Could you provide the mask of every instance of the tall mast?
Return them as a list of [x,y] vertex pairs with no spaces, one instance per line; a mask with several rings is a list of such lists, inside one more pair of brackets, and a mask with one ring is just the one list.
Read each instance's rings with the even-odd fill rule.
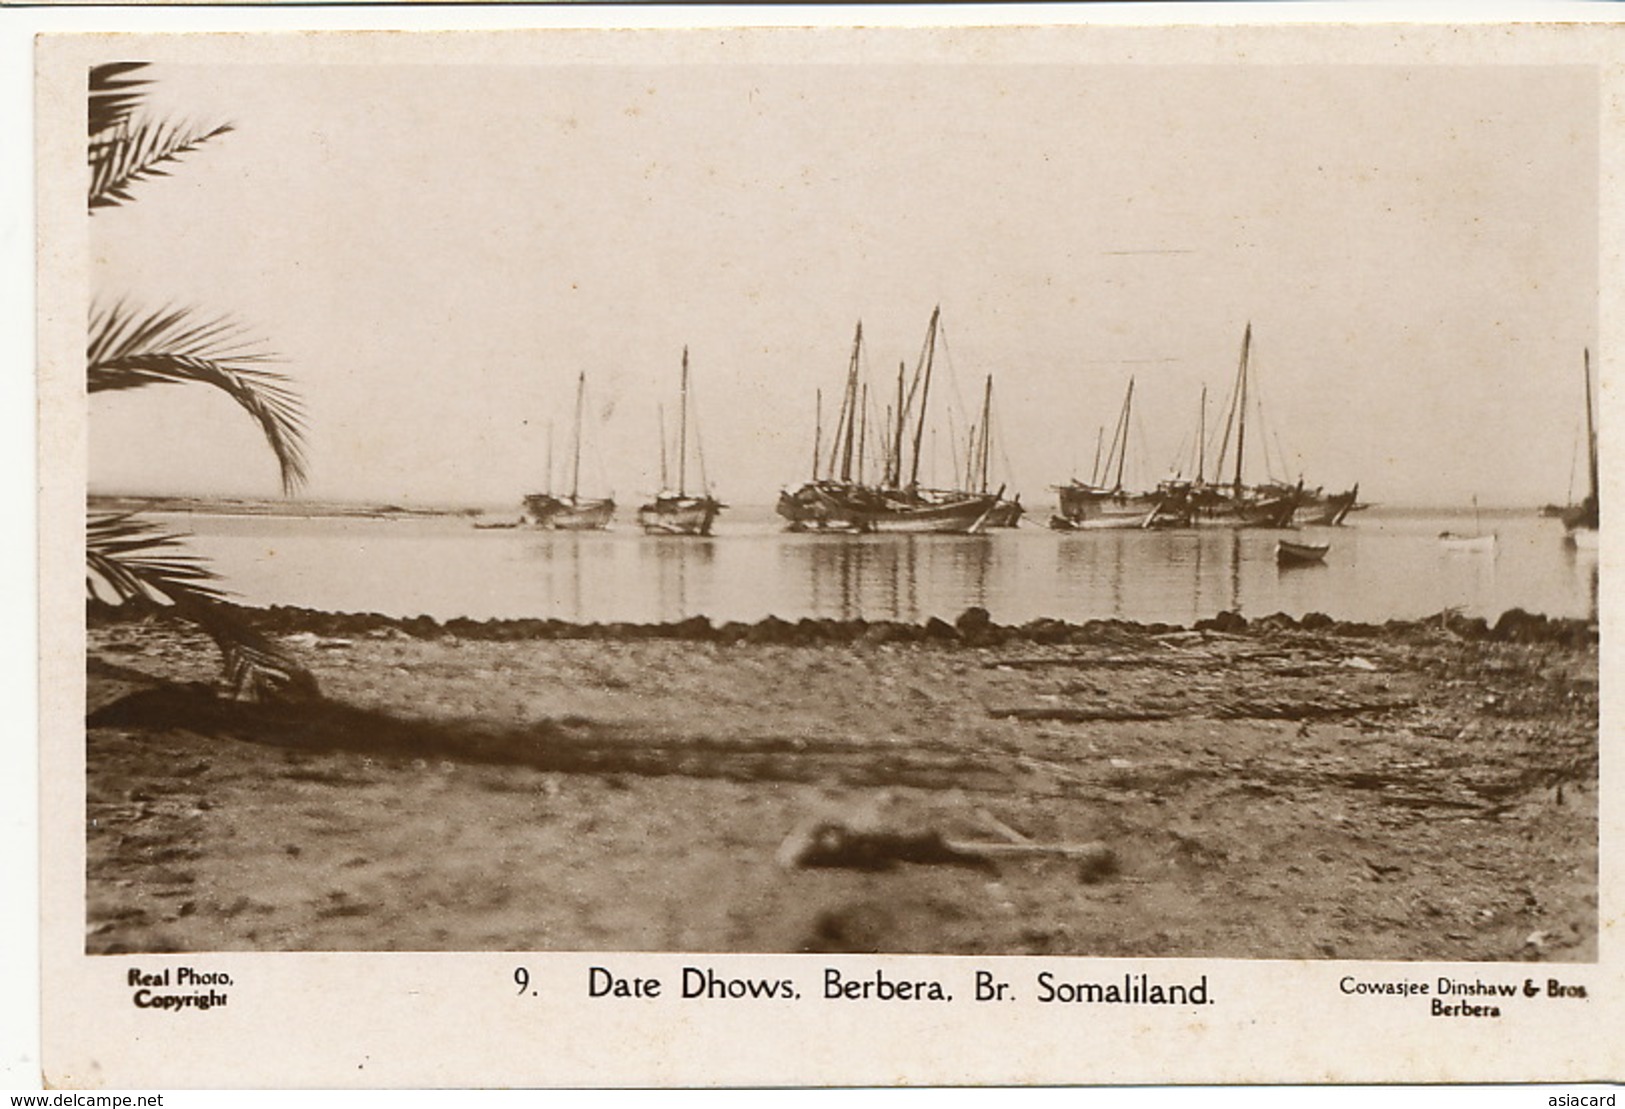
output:
[[1119,445],[1117,468],[1114,483],[1114,491],[1122,491],[1122,480],[1126,458],[1129,433],[1132,398],[1134,387],[1134,379],[1131,375],[1126,394],[1120,421],[1121,433]]
[[852,479],[853,444],[857,420],[858,396],[858,381],[862,335],[861,319],[856,328],[843,407],[845,422],[841,467],[841,480],[849,483]]
[[1199,430],[1197,442],[1198,454],[1196,480],[1198,486],[1204,482],[1205,455],[1205,420],[1207,388],[1204,383],[1201,393],[1199,416]]
[[1585,362],[1586,405],[1587,421],[1590,504],[1592,511],[1596,512],[1599,503],[1598,474],[1598,444],[1593,409],[1591,375],[1589,357],[1589,348],[1585,348]]
[[684,345],[682,361],[680,391],[680,407],[678,465],[678,496],[686,496],[686,449],[688,406],[688,348]]
[[657,413],[660,449],[660,490],[664,493],[669,487],[666,441],[664,437],[664,424],[663,405],[657,405]]
[[986,494],[988,487],[989,451],[990,446],[992,377],[990,373],[986,379],[981,425],[980,455],[979,459],[980,477],[979,492]]
[[902,450],[903,444],[905,416],[904,384],[905,372],[905,364],[900,360],[899,364],[895,431],[888,464],[888,475],[885,484],[894,489],[901,485]]
[[1242,470],[1245,423],[1246,395],[1248,362],[1250,349],[1251,325],[1249,321],[1246,327],[1238,371],[1236,422],[1237,436],[1234,487],[1235,495],[1239,497],[1242,490]]
[[576,402],[574,447],[573,454],[571,499],[573,504],[578,498],[579,490],[579,474],[581,446],[585,375],[583,370],[578,377],[578,386]]
[[862,485],[864,477],[864,452],[867,429],[867,382],[861,386],[861,397],[859,407],[860,426],[857,441],[857,480]]
[[929,386],[934,358],[934,350],[940,313],[940,304],[934,308],[929,324],[924,364],[924,374],[921,389],[920,410],[915,433],[913,446],[914,452],[909,489],[917,488],[918,483],[918,474],[920,459],[920,448],[928,407]]
[[818,467],[821,444],[821,389],[815,389],[815,438],[813,447],[812,466],[812,480],[816,482],[819,478]]

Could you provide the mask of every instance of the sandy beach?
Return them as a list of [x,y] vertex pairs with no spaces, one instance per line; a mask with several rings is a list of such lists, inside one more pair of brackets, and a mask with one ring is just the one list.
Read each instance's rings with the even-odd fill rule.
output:
[[[1222,616],[1191,630],[1107,622],[998,628],[974,610],[954,625],[785,624],[574,627],[546,621],[439,623],[273,610],[254,617],[308,662],[326,699],[297,706],[240,705],[213,696],[218,657],[205,637],[164,617],[90,619],[87,811],[88,952],[247,950],[663,950],[705,952],[899,952],[1448,960],[1594,960],[1597,934],[1597,655],[1594,628],[1512,615],[1494,625],[1456,619],[1378,626]],[[834,827],[863,850],[821,858],[797,849]]]

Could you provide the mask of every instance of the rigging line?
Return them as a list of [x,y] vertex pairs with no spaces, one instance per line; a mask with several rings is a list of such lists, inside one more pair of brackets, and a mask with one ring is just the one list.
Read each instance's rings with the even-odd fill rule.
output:
[[1282,480],[1289,485],[1294,481],[1294,470],[1301,470],[1301,467],[1293,467],[1275,429],[1271,428],[1270,433],[1276,447],[1277,459],[1282,468]]
[[962,417],[971,410],[964,403],[949,345],[946,327],[939,320],[937,341],[942,353],[942,359],[946,362],[950,392],[949,399],[949,408],[950,416],[957,409]]
[[[607,476],[608,472],[604,453],[598,440],[600,436],[595,434],[591,443],[588,448],[593,474],[597,481],[599,489],[603,491],[605,497],[614,496]],[[602,419],[598,419],[598,423],[602,426]]]
[[1576,422],[1573,444],[1571,451],[1571,463],[1566,504],[1573,505],[1574,501],[1573,495],[1574,489],[1578,455],[1581,439],[1581,429],[1579,421]]
[[[1226,467],[1230,438],[1235,428],[1238,404],[1240,400],[1243,368],[1238,373],[1230,391],[1227,402],[1227,410],[1221,442],[1214,470],[1216,485],[1221,477]],[[1242,344],[1246,345],[1245,337]]]
[[546,460],[547,464],[546,477],[546,483],[544,491],[547,496],[553,496],[553,446],[554,422],[549,419],[546,443]]
[[[1265,449],[1264,453],[1266,472],[1271,471],[1273,464],[1269,452],[1269,443],[1273,438],[1276,448],[1276,457],[1275,462],[1281,465],[1280,475],[1270,474],[1273,479],[1290,482],[1291,468],[1287,461],[1284,449],[1280,443],[1277,429],[1266,421],[1264,416],[1261,397],[1256,408],[1257,420],[1261,435],[1267,436],[1264,441]],[[1256,384],[1253,391],[1257,394]]]
[[[705,462],[701,429],[699,422],[696,418],[693,430],[694,449],[700,478],[701,494],[707,497],[711,495],[711,488],[709,484]],[[692,394],[692,384],[689,390]]]
[[1211,475],[1215,477],[1222,472],[1222,461],[1218,461],[1220,455],[1214,450],[1225,431],[1225,424],[1221,421],[1215,421],[1213,427],[1208,431],[1204,446],[1205,461],[1211,463],[1206,469],[1208,473],[1204,473],[1204,481]]
[[[1250,368],[1249,390],[1252,396],[1257,428],[1263,446],[1262,450],[1266,479],[1286,482],[1290,476],[1290,467],[1286,464],[1285,453],[1280,444],[1277,430],[1265,417],[1261,384],[1261,376],[1256,370],[1256,358]],[[1276,458],[1272,461],[1270,453],[1270,442],[1273,437],[1276,447]],[[1279,472],[1273,468],[1279,463],[1282,468]]]
[[[1014,470],[1007,451],[1008,438],[1005,431],[1002,409],[993,413],[991,420],[995,434],[993,441],[996,445],[1003,470],[1002,476],[1007,483],[1014,484]],[[1074,440],[1074,459],[1076,449]]]
[[[955,455],[957,455],[957,444],[959,437],[959,431],[952,406],[950,405],[947,415],[947,435],[950,446],[949,455],[953,463],[951,472],[957,473],[958,465]],[[934,425],[932,429],[933,439],[933,452],[936,448],[936,442],[935,437],[937,429]]]
[[[948,441],[952,446],[949,453],[951,459],[957,452],[957,443],[960,437],[959,422],[966,419],[966,412],[953,363],[946,327],[939,319],[936,338],[938,349],[940,353],[938,361],[946,364],[949,390],[946,399],[946,413]],[[959,469],[956,462],[953,470]],[[933,440],[933,450],[937,449]]]
[[1168,472],[1177,479],[1183,476],[1185,462],[1193,459],[1195,453],[1192,449],[1193,437],[1189,432],[1183,435],[1168,467]]
[[[1136,463],[1139,468],[1138,483],[1142,491],[1147,487],[1147,472],[1153,469],[1150,463],[1149,441],[1142,423],[1143,406],[1134,410],[1133,419],[1136,435]],[[1156,481],[1152,480],[1149,484],[1154,486]]]
[[664,404],[657,404],[657,419],[660,453],[660,491],[664,492],[669,489],[667,457],[667,446],[664,421]]

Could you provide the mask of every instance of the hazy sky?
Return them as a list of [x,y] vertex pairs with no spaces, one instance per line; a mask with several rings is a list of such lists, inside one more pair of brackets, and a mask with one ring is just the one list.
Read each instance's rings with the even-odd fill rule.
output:
[[[1313,484],[1349,485],[1382,503],[1542,503],[1567,495],[1583,404],[1582,349],[1596,344],[1599,86],[1588,67],[784,65],[155,67],[155,112],[238,128],[92,222],[95,292],[235,314],[281,355],[309,403],[312,497],[504,505],[544,485],[549,422],[562,469],[577,372],[587,372],[591,405],[583,483],[632,503],[658,485],[657,404],[673,405],[682,348],[689,346],[709,474],[725,500],[760,504],[808,471],[815,387],[832,408],[860,317],[877,390],[892,390],[899,360],[914,364],[933,305],[943,306],[942,397],[971,401],[992,372],[1011,485],[1031,505],[1092,459],[1097,426],[1114,422],[1129,373],[1136,374],[1136,470],[1159,477],[1193,435],[1203,383],[1216,421],[1249,320],[1270,445]],[[276,472],[251,422],[205,389],[177,388],[101,398],[92,404],[92,490],[273,494]],[[940,409],[937,476],[946,478],[949,416]]]

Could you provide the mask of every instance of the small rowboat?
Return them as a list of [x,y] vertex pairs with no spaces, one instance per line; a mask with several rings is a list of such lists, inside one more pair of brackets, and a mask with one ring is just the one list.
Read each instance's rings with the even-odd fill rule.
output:
[[1276,557],[1278,564],[1285,566],[1322,563],[1330,548],[1330,544],[1317,544],[1296,542],[1282,539],[1276,542]]
[[1495,533],[1467,535],[1448,531],[1440,534],[1439,539],[1442,546],[1448,550],[1473,553],[1478,552],[1494,552],[1496,544],[1496,537]]
[[1494,553],[1497,540],[1495,532],[1484,533],[1480,522],[1477,499],[1475,495],[1472,500],[1474,513],[1475,532],[1469,534],[1447,531],[1440,533],[1439,540],[1442,546],[1448,550],[1470,553]]

